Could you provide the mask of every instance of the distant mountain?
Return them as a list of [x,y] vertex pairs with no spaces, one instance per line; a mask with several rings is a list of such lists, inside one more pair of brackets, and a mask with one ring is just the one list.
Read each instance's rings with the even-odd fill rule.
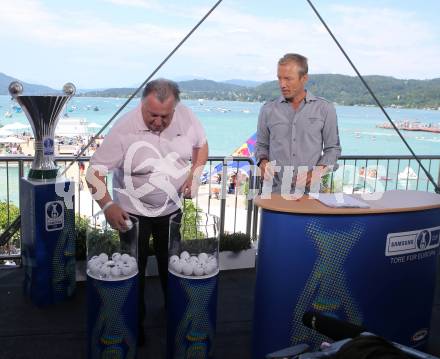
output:
[[249,101],[252,99],[253,93],[252,89],[242,86],[209,80],[192,80],[188,81],[177,82],[182,93],[181,96],[184,99],[196,99],[201,98],[205,99],[234,101],[236,100]]
[[126,98],[130,96],[136,89],[137,88],[108,88],[110,89],[100,90],[94,90],[82,93],[77,94],[78,96],[91,97],[121,97]]
[[24,89],[24,93],[29,95],[55,93],[60,91],[58,91],[46,86],[26,83],[15,78],[9,76],[3,73],[0,73],[0,95],[10,95],[8,90],[9,84],[13,81],[20,81],[22,84]]
[[180,88],[182,92],[223,92],[240,90],[244,89],[244,86],[234,85],[236,84],[230,84],[208,80],[203,80],[193,79],[195,80],[183,81],[178,82]]
[[[392,77],[372,75],[363,77],[382,104],[386,106],[399,106],[413,108],[432,108],[436,109],[440,107],[440,78],[429,80],[413,80],[397,79]],[[343,105],[375,105],[375,102],[358,77],[334,74],[318,74],[314,75],[309,75],[309,80],[306,87],[316,96],[323,97],[330,101]],[[255,88],[255,99],[259,101],[266,101],[280,96],[277,80],[261,84]]]
[[[429,80],[411,80],[397,79],[392,77],[371,75],[364,77],[367,82],[383,105],[416,108],[432,108],[436,109],[440,107],[440,78]],[[279,97],[280,93],[277,81],[265,82],[253,88],[235,84],[208,80],[192,80],[178,82],[184,99],[200,99],[254,101],[264,102]],[[317,96],[323,97],[330,101],[343,105],[376,105],[358,77],[334,74],[311,74],[307,85],[308,89]],[[127,97],[135,89],[109,89],[104,91],[88,92],[83,96],[118,96]]]
[[247,87],[253,88],[263,83],[263,81],[256,81],[237,79],[233,79],[229,80],[223,81],[223,83],[232,84]]
[[[198,98],[221,100],[237,100],[245,98],[247,100],[251,99],[245,96],[251,96],[251,89],[241,86],[212,81],[213,80],[200,80],[197,79],[193,80],[177,82],[181,91],[181,97],[184,99],[200,99]],[[128,97],[136,90],[133,88],[113,88],[102,91],[93,91],[80,94],[80,96],[90,96],[113,97]]]
[[[365,76],[365,79],[383,105],[388,106],[415,108],[431,108],[436,109],[440,108],[440,78],[429,80],[413,80],[397,79],[392,77],[371,75],[373,76]],[[277,80],[263,83],[253,87],[248,86],[256,81],[238,80],[229,80],[225,82],[219,82],[203,79],[195,79],[191,80],[178,82],[182,99],[201,99],[224,100],[255,101],[264,102],[280,96]],[[313,93],[330,101],[343,105],[375,105],[374,101],[361,82],[357,77],[335,74],[312,74],[306,87]],[[111,88],[103,90],[98,89],[84,92],[78,91],[76,96],[113,97],[128,97],[134,92],[136,88]],[[25,93],[36,94],[57,92],[45,86],[24,83]],[[8,94],[8,84],[15,79],[0,72],[0,94]]]
[[203,80],[207,78],[205,78],[200,76],[192,75],[180,75],[182,76],[173,77],[172,80],[177,82],[193,80],[195,79],[198,80]]

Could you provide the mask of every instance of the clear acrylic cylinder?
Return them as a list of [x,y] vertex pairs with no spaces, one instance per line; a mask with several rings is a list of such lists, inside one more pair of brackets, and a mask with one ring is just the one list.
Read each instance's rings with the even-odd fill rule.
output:
[[214,215],[197,211],[191,215],[178,213],[170,218],[169,256],[168,265],[169,272],[179,277],[191,279],[202,279],[211,277],[217,275],[219,271],[219,242],[218,217]]
[[137,243],[138,233],[138,221],[136,217],[131,216],[126,222],[127,226],[127,230],[123,231],[119,231],[112,228],[106,220],[103,213],[101,212],[90,218],[87,234],[87,275],[95,279],[111,281],[127,279],[138,274],[138,247]]
[[169,256],[168,269],[168,307],[167,338],[167,359],[198,358],[213,358],[216,322],[218,281],[219,265],[219,244],[218,217],[209,214],[195,211],[191,213],[178,214],[170,218]]
[[113,229],[105,219],[105,215],[101,212],[90,218],[87,233],[87,294],[88,316],[87,320],[88,348],[88,359],[114,358],[135,359],[137,354],[138,324],[138,252],[137,248],[138,238],[138,219],[130,216],[130,221],[127,220],[127,230],[121,231]]

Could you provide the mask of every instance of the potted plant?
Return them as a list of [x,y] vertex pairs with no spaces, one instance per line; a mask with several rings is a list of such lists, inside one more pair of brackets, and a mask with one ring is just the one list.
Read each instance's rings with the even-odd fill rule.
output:
[[220,269],[223,270],[250,268],[255,267],[255,262],[256,248],[253,247],[251,239],[249,235],[239,232],[233,233],[225,233],[220,238]]

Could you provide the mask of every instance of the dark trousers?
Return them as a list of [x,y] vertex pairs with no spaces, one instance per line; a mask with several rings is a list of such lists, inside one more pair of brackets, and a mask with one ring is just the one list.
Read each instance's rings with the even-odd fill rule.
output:
[[138,253],[139,281],[139,324],[142,325],[144,321],[146,313],[145,306],[145,273],[148,257],[149,240],[152,234],[153,240],[153,246],[157,262],[161,285],[166,307],[167,293],[168,263],[168,249],[169,227],[169,220],[171,216],[181,211],[179,210],[169,215],[158,217],[147,217],[136,215],[132,215],[139,219]]

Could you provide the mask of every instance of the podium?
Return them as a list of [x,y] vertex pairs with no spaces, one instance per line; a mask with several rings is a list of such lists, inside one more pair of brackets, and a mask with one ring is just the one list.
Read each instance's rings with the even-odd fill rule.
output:
[[428,338],[435,286],[435,281],[440,232],[440,195],[415,191],[391,191],[383,193],[378,200],[364,200],[371,208],[330,208],[307,196],[297,200],[287,200],[275,194],[269,199],[256,198],[256,203],[261,209],[261,215],[255,296],[253,336],[253,359],[263,359],[266,354],[295,344],[306,343],[317,349],[321,342],[329,339],[302,325],[301,319],[305,311],[312,310],[366,327],[369,331],[401,344],[423,349]]

